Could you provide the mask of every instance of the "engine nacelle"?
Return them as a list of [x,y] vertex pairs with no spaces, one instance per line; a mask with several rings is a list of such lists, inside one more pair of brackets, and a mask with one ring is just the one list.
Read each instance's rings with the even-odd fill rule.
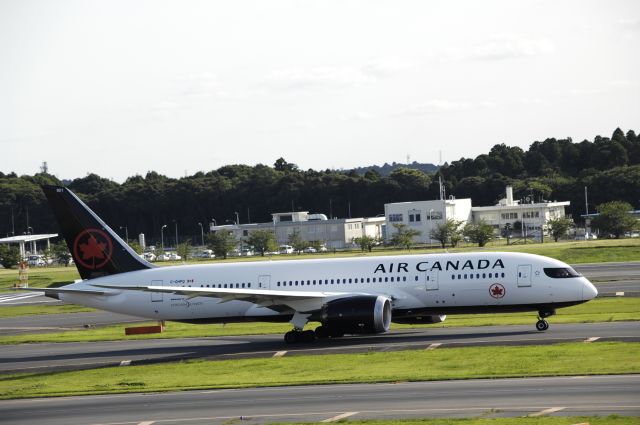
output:
[[381,333],[388,331],[391,323],[391,302],[389,298],[382,296],[372,296],[363,295],[337,299],[324,304],[322,308],[322,312],[321,323],[333,332],[338,331],[342,333],[352,334]]
[[446,319],[446,315],[432,315],[430,316],[422,316],[410,317],[394,318],[393,321],[394,323],[403,324],[433,324],[442,322]]

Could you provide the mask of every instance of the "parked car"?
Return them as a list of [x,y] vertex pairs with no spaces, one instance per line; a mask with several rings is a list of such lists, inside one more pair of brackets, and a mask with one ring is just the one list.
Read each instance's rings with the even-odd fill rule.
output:
[[170,260],[173,261],[181,260],[182,258],[181,256],[175,253],[170,253],[169,256]]
[[305,253],[317,253],[317,252],[316,248],[312,247],[307,247],[302,251]]
[[206,249],[206,250],[199,251],[194,253],[193,256],[194,258],[209,259],[215,258],[215,255],[212,250],[210,250]]
[[53,263],[53,259],[47,258],[42,255],[30,255],[27,259],[27,263],[31,266],[38,266],[36,267],[50,265]]
[[142,258],[148,261],[156,261],[156,256],[154,253],[150,252],[146,252],[140,255]]
[[288,245],[280,245],[279,248],[279,252],[282,254],[293,254],[294,250],[292,246]]
[[577,240],[594,240],[598,239],[596,235],[592,233],[587,233],[583,235],[576,235],[574,239]]
[[240,256],[252,256],[254,255],[254,251],[248,248],[243,248],[240,253]]

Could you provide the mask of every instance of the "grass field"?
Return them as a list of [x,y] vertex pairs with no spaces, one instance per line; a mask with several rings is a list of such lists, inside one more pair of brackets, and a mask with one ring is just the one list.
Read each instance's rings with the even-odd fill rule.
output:
[[296,356],[272,358],[207,361],[202,360],[139,366],[101,368],[82,371],[24,374],[0,376],[0,398],[9,398],[179,390],[343,383],[395,382],[458,379],[634,373],[640,372],[640,343],[622,343],[605,342],[590,344],[574,343],[543,346],[446,348],[434,350],[413,350],[380,353]]
[[[124,336],[124,325],[116,325],[84,330],[48,333],[7,336],[0,338],[0,344],[32,343],[39,342],[81,342],[132,339],[142,339],[227,336],[283,333],[291,329],[291,325],[287,323],[263,323],[255,322],[224,324],[196,325],[173,322],[166,322],[165,331],[161,334]],[[551,325],[562,323],[583,323],[621,321],[640,321],[640,298],[604,298],[593,300],[585,304],[558,310],[558,314],[549,319]],[[469,326],[510,325],[521,324],[534,325],[536,316],[535,311],[530,313],[463,315],[448,316],[445,322],[431,325],[392,325],[392,329],[419,328],[431,328]],[[5,307],[0,310],[20,309],[24,307]],[[313,328],[318,323],[310,323],[307,328]]]

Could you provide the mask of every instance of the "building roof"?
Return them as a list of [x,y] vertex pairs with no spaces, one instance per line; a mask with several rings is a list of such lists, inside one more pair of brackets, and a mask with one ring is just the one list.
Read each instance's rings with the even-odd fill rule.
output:
[[21,235],[4,238],[0,238],[0,243],[6,244],[17,243],[15,244],[37,241],[41,240],[50,239],[58,236],[58,234],[36,234],[34,235]]
[[485,211],[496,210],[519,209],[535,209],[555,207],[562,206],[566,206],[570,205],[570,201],[564,201],[560,202],[533,203],[522,204],[504,205],[499,204],[490,206],[472,207],[472,211]]

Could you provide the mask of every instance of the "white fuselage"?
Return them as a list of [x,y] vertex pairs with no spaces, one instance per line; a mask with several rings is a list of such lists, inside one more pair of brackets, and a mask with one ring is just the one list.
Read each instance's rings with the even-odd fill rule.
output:
[[[332,293],[337,298],[358,294],[383,295],[392,300],[393,314],[409,314],[417,310],[424,314],[469,313],[508,310],[535,310],[541,306],[564,306],[588,301],[598,295],[595,287],[582,276],[562,278],[548,276],[544,269],[571,269],[565,262],[526,253],[483,253],[386,256],[355,258],[250,262],[162,267],[113,275],[72,284],[67,288],[96,289],[91,285],[126,286],[137,285],[206,288],[261,289],[284,291],[307,291]],[[219,298],[198,296],[192,297],[167,293],[118,290],[114,296],[61,294],[61,299],[110,311],[159,320],[195,321],[200,320],[230,321],[243,320],[271,320],[292,315],[291,311],[279,311],[247,301],[234,301],[222,302]]]

